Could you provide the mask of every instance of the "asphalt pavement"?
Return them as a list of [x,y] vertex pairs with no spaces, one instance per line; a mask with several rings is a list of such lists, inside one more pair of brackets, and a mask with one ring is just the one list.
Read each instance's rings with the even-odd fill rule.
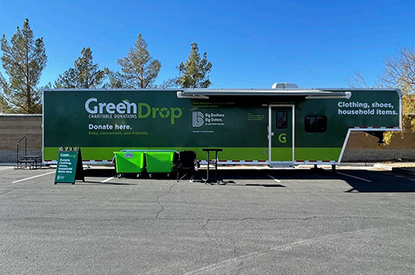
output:
[[329,169],[311,169],[275,170],[258,168],[249,170],[221,169],[218,174],[224,178],[224,183],[211,185],[200,181],[206,171],[200,171],[193,183],[186,178],[180,182],[164,176],[150,178],[116,178],[112,169],[85,168],[85,182],[77,181],[74,185],[65,183],[54,185],[54,169],[20,170],[2,166],[0,172],[0,274],[378,274],[415,274],[415,176],[396,172],[379,166],[341,166],[334,175]]

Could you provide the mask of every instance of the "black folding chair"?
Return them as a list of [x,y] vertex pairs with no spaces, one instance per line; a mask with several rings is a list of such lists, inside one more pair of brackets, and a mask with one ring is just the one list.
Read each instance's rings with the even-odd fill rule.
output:
[[[201,164],[197,161],[196,154],[194,151],[183,151],[179,153],[179,160],[177,180],[178,182],[188,175],[190,173],[191,177],[190,181],[193,181],[195,172],[199,169],[200,165]],[[179,178],[181,172],[182,174],[183,172],[183,176]]]

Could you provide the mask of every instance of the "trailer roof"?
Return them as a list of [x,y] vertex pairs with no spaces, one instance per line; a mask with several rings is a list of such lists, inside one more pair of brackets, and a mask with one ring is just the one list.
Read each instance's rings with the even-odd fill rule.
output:
[[143,91],[168,91],[177,92],[177,98],[188,98],[207,99],[211,96],[225,96],[242,97],[246,96],[255,97],[302,97],[308,99],[319,99],[342,98],[349,99],[351,96],[353,91],[366,91],[370,92],[389,91],[396,91],[401,97],[402,93],[399,89],[383,88],[297,88],[275,89],[224,89],[226,88],[218,89],[203,89],[199,88],[193,89],[171,88],[173,89],[44,89],[43,92],[64,91],[76,91],[80,92],[93,91],[112,91],[117,92],[130,91],[134,91],[138,92]]

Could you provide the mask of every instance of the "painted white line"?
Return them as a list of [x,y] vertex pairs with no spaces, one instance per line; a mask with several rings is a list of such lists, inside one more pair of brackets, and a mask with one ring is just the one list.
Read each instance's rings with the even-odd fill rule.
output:
[[338,174],[349,177],[363,181],[368,182],[372,182],[372,180],[370,180],[363,178],[347,174],[339,172],[335,172]]
[[229,270],[229,267],[234,267],[238,266],[245,261],[247,262],[253,259],[265,258],[267,254],[278,252],[291,250],[297,247],[304,247],[319,243],[326,243],[333,240],[345,238],[344,236],[351,238],[357,234],[363,235],[372,232],[378,232],[383,229],[373,228],[368,229],[363,229],[350,232],[347,232],[307,239],[300,240],[278,246],[273,247],[259,251],[255,251],[251,253],[232,258],[219,262],[211,264],[189,272],[188,272],[183,275],[202,274],[216,274],[215,270],[219,272],[225,270]]
[[34,176],[27,178],[26,178],[12,182],[13,183],[17,183],[29,180],[40,177],[55,173],[55,171],[51,171],[53,172],[49,172],[44,174]]
[[19,189],[13,189],[13,190],[0,194],[0,197],[11,193]]
[[4,167],[0,168],[0,170],[3,170],[14,169],[14,167]]
[[280,183],[282,182],[271,175],[267,173],[266,175],[273,180],[278,183]]
[[105,183],[115,178],[115,176],[108,178],[102,181],[101,182],[101,183]]
[[408,180],[411,181],[415,181],[415,179],[410,178],[406,176],[398,175],[394,175],[395,177]]

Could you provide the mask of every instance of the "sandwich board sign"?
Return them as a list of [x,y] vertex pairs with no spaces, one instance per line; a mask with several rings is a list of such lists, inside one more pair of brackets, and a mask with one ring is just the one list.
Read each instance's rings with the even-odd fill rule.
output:
[[79,147],[60,147],[59,152],[57,165],[54,184],[61,183],[70,183],[75,184],[75,180],[80,180],[85,181],[84,178],[82,163],[81,151]]

